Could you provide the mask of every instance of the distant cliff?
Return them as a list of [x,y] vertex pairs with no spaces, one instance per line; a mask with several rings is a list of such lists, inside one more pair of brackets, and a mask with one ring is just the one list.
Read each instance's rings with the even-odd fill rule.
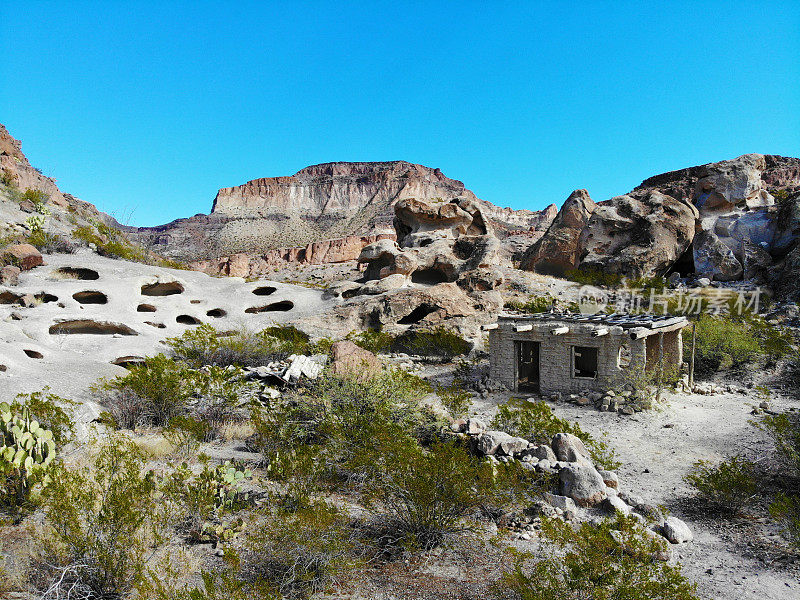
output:
[[[206,260],[243,253],[264,255],[275,249],[300,248],[328,240],[393,234],[393,206],[399,199],[412,198],[423,200],[466,198],[479,203],[499,235],[511,230],[545,230],[555,214],[555,207],[542,211],[514,210],[495,206],[479,199],[459,181],[446,177],[440,170],[402,161],[386,162],[335,162],[306,167],[292,176],[255,179],[240,186],[218,190],[210,215],[199,215],[157,227],[136,229],[135,236],[167,256],[184,260]],[[286,256],[298,256],[290,251]]]

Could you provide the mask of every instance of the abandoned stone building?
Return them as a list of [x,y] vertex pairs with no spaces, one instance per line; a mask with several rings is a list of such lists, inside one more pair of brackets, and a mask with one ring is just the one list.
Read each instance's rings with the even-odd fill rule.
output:
[[625,370],[643,365],[648,369],[671,365],[681,366],[682,360],[682,329],[690,323],[685,317],[646,315],[592,315],[541,313],[537,314],[503,314],[498,318],[498,322],[484,327],[489,330],[490,376],[515,391],[547,394],[555,392],[575,393],[584,390],[606,389],[621,377]]

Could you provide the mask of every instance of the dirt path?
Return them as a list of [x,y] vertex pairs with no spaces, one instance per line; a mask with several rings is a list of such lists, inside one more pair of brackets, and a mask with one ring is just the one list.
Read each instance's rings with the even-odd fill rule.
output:
[[[743,527],[720,527],[717,520],[700,517],[687,507],[687,500],[693,496],[692,489],[682,480],[696,460],[705,459],[715,461],[736,453],[770,448],[766,436],[750,423],[752,407],[760,402],[754,395],[724,394],[710,396],[685,394],[668,397],[665,405],[659,409],[625,417],[564,403],[550,405],[558,416],[577,421],[586,432],[605,439],[616,452],[623,465],[618,471],[622,487],[656,504],[664,505],[671,513],[687,522],[696,536],[694,542],[675,548],[686,575],[697,583],[703,598],[757,600],[800,598],[800,581],[796,568],[771,567],[743,550],[754,531],[764,539],[775,532],[748,521]],[[489,419],[496,406],[509,398],[510,394],[495,394],[472,405],[477,414]],[[779,410],[800,406],[798,400],[774,399],[771,406]]]

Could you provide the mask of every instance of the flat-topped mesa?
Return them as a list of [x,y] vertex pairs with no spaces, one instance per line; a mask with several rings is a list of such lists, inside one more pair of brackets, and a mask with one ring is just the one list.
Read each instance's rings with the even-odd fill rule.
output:
[[391,218],[390,204],[399,199],[413,197],[425,200],[437,197],[448,199],[460,196],[475,198],[462,182],[448,178],[439,170],[403,161],[385,162],[334,162],[305,167],[292,176],[261,178],[250,181],[240,186],[219,189],[211,212],[237,216],[250,212],[292,211],[298,213],[337,214],[340,218],[346,215],[351,216],[371,205]]
[[448,202],[455,199],[470,201],[478,205],[500,236],[507,230],[533,231],[547,227],[552,219],[549,211],[532,211],[501,208],[479,199],[460,181],[446,177],[441,170],[403,161],[384,162],[332,162],[307,167],[290,176],[255,179],[240,186],[219,189],[210,214],[183,219],[158,227],[137,229],[137,236],[143,242],[154,245],[166,256],[189,261],[214,260],[222,256],[245,254],[262,256],[277,248],[303,248],[311,244],[343,238],[393,235],[394,205],[400,201],[414,199],[421,202]]

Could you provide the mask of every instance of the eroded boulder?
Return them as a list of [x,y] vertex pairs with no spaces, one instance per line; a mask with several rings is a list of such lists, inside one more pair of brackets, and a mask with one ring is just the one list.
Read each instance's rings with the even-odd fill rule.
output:
[[579,507],[593,507],[607,498],[606,486],[602,478],[594,468],[582,463],[568,463],[559,470],[559,477],[561,494],[572,498]]
[[29,244],[18,244],[7,247],[0,256],[0,261],[12,264],[23,271],[29,270],[44,264],[43,258],[40,252],[33,246]]

